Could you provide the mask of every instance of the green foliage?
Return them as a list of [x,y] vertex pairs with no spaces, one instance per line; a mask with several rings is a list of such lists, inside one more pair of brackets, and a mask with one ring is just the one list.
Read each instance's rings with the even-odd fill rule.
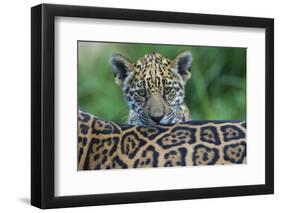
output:
[[109,61],[113,53],[120,53],[129,59],[134,62],[148,52],[157,52],[167,58],[172,59],[179,53],[184,50],[190,50],[193,56],[192,73],[192,77],[187,83],[186,88],[186,102],[190,109],[193,120],[246,120],[246,48],[240,48],[211,47],[197,46],[161,45],[141,44],[115,43],[88,42],[78,42],[79,66],[79,83],[78,87],[79,93],[79,106],[99,117],[117,122],[123,123],[127,121],[129,111],[123,96],[121,89],[115,82]]

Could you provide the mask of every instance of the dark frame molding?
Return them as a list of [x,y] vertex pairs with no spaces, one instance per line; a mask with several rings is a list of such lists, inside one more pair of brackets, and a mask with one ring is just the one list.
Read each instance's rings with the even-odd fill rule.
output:
[[[96,7],[74,6],[46,4],[42,4],[31,8],[31,204],[43,209],[50,208],[83,206],[130,203],[149,202],[190,199],[207,198],[269,194],[274,194],[274,19],[266,18],[215,15],[158,11],[119,9]],[[266,127],[265,148],[265,184],[240,186],[207,188],[154,191],[137,192],[70,196],[62,196],[58,197],[54,196],[55,183],[54,178],[54,136],[55,124],[54,97],[55,93],[54,82],[54,22],[56,16],[88,18],[93,18],[155,22],[161,22],[191,24],[244,27],[257,28],[264,28],[266,32],[266,64],[265,68],[266,76]]]

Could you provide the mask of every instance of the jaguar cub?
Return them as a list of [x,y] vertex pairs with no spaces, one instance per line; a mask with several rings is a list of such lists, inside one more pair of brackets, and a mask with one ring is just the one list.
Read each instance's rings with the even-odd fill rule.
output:
[[190,120],[190,112],[184,101],[185,93],[185,84],[191,77],[192,54],[188,51],[183,51],[172,60],[170,60],[162,56],[158,53],[151,53],[147,54],[141,58],[135,63],[133,63],[123,56],[119,54],[113,54],[111,61],[116,82],[122,89],[127,103],[130,109],[128,123],[134,125],[148,125],[171,124],[183,122]]

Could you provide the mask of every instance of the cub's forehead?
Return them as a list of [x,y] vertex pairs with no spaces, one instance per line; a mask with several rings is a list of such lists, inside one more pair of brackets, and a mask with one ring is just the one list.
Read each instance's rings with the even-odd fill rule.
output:
[[155,66],[157,67],[160,66],[164,68],[164,67],[168,67],[170,64],[170,60],[164,57],[158,53],[149,53],[145,55],[142,58],[138,59],[136,63],[135,64],[136,68],[141,69],[147,68]]
[[161,76],[163,77],[172,78],[172,74],[170,64],[170,60],[164,57],[158,53],[148,53],[138,60],[134,65],[135,66],[134,73],[134,78],[138,80],[153,81],[153,83],[156,79],[156,78]]
[[177,77],[174,73],[171,68],[171,64],[170,60],[164,57],[158,53],[149,53],[144,56],[137,61],[134,65],[135,67],[134,72],[134,76],[131,80],[131,84],[137,87],[156,88],[154,87],[161,88],[166,85],[171,85],[174,83],[172,82],[177,82]]

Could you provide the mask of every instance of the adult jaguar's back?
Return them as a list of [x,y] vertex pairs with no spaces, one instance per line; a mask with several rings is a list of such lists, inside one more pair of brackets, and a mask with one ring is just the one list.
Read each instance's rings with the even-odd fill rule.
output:
[[191,121],[165,126],[158,125],[156,126],[146,126],[119,124],[98,118],[86,112],[79,110],[78,116],[78,128],[79,132],[78,141],[78,170],[120,169],[131,168],[141,168],[186,166],[209,165],[237,164],[246,163],[247,148],[246,147],[246,122],[240,121]]

